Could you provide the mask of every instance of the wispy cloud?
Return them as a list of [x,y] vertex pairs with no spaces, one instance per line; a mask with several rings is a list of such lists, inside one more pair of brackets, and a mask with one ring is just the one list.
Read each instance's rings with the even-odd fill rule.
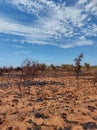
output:
[[[14,18],[9,18],[3,17],[3,19],[0,15],[0,32],[3,33],[14,35],[21,36],[21,39],[17,39],[21,41],[21,42],[33,44],[39,44],[46,45],[44,44],[59,46],[59,47],[68,48],[77,46],[92,45],[93,41],[88,38],[97,36],[97,24],[92,19],[92,17],[96,17],[97,13],[97,2],[94,0],[88,2],[88,0],[80,0],[73,5],[66,5],[66,0],[63,4],[63,1],[58,3],[51,0],[39,0],[41,1],[35,0],[3,0],[0,2],[4,3],[5,2],[16,8],[21,11],[31,15],[33,18],[33,16],[37,17],[32,21],[32,24],[28,25],[20,23],[19,21],[15,21]],[[82,36],[84,36],[84,39],[81,39]],[[92,15],[88,14],[91,13]]]
[[20,55],[21,54],[26,55],[30,53],[29,51],[14,51],[14,53],[12,54],[16,55]]
[[10,46],[18,49],[22,49],[24,47],[20,45],[19,45],[14,44]]
[[90,40],[88,40],[82,37],[81,36],[78,40],[74,41],[73,40],[71,45],[71,43],[63,44],[60,45],[61,48],[70,48],[84,46],[88,46],[86,45],[90,46],[88,45],[93,45],[93,42]]
[[82,5],[80,4],[84,4],[88,1],[86,0],[78,0],[77,4]]

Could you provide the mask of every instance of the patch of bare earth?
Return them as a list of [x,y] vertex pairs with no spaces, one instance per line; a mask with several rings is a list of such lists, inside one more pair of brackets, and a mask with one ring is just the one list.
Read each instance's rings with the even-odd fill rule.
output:
[[92,83],[88,80],[84,80],[84,78],[80,78],[78,82],[77,81],[74,77],[63,77],[51,78],[45,77],[43,78],[37,78],[33,80],[36,81],[32,84],[28,90],[22,86],[20,91],[18,87],[19,86],[1,87],[0,88],[0,130],[97,130],[97,90],[96,86],[94,87]]

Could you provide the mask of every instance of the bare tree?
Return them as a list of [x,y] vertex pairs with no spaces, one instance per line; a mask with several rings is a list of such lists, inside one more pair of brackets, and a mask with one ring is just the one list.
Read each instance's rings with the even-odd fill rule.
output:
[[26,77],[31,76],[32,72],[32,65],[34,64],[32,60],[29,60],[28,58],[24,60],[22,64],[22,72],[23,76],[28,76]]
[[79,79],[79,75],[81,71],[81,63],[83,56],[83,54],[81,52],[80,55],[74,59],[75,63],[75,70],[77,77],[77,79]]
[[46,71],[47,67],[47,65],[43,63],[41,64],[39,64],[39,68],[42,73],[44,73]]
[[87,73],[89,74],[90,66],[90,64],[88,63],[84,63],[84,67]]
[[56,67],[52,64],[48,67],[52,70],[50,71],[55,71]]
[[38,62],[36,62],[32,60],[29,60],[28,58],[24,60],[22,64],[22,74],[21,79],[22,79],[25,92],[26,95],[27,93],[27,97],[30,93],[30,87],[34,78],[35,78],[35,74],[36,76],[39,72],[39,66]]
[[2,76],[3,75],[2,68],[0,68],[0,76]]

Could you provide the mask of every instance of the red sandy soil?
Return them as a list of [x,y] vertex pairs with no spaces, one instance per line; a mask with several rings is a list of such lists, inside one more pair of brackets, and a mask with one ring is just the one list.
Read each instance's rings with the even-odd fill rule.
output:
[[[25,90],[23,86],[21,89],[23,89],[20,91],[17,86],[13,86],[5,88],[0,88],[0,130],[97,130],[97,85],[94,87],[92,82],[85,77],[81,77],[77,83],[77,81],[75,77],[67,77],[62,77],[52,78],[46,77],[33,79],[38,82],[42,81],[49,82],[49,83],[41,85],[39,84],[30,86],[30,91]],[[4,82],[6,80],[1,79],[0,81]]]

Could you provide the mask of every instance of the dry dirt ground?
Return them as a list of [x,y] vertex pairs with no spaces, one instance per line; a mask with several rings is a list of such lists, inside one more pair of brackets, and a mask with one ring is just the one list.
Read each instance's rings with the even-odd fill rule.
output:
[[[14,86],[14,82],[13,85],[8,87],[5,82],[6,80],[1,77],[0,82],[0,84],[3,83],[3,88],[1,84],[0,89],[0,130],[97,130],[97,83],[95,87],[94,87],[92,82],[85,77],[81,77],[77,83],[77,81],[75,77],[62,77],[58,76],[60,77],[47,77],[35,78],[33,84],[30,84],[30,86],[25,88],[21,86],[21,89],[19,89],[19,85]],[[12,79],[10,79],[10,82],[12,82]]]

